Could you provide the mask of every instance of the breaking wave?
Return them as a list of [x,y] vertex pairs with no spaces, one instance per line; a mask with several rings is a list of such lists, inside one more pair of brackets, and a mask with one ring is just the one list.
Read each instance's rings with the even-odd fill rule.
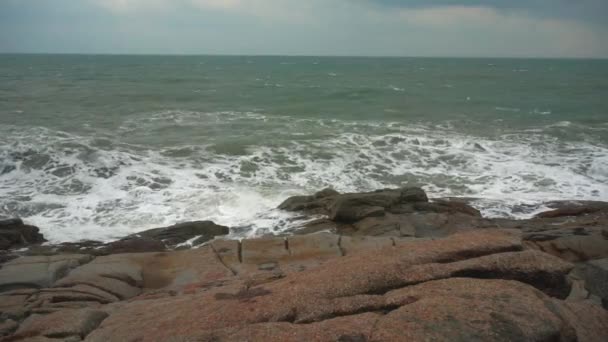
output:
[[[591,141],[565,142],[547,133],[552,129],[569,127],[562,123],[532,131],[513,131],[490,138],[459,133],[447,126],[385,122],[297,119],[286,116],[269,116],[258,113],[166,111],[149,115],[139,115],[124,121],[117,132],[97,132],[93,134],[75,134],[38,127],[0,126],[0,216],[19,216],[40,227],[47,238],[53,242],[87,239],[112,240],[130,233],[181,221],[207,219],[235,228],[233,234],[241,237],[281,231],[289,227],[294,218],[289,214],[272,209],[288,196],[311,192],[330,186],[339,191],[363,191],[386,187],[421,185],[434,197],[457,196],[477,198],[474,204],[487,215],[497,217],[527,217],[540,209],[543,202],[562,199],[608,200],[608,148]],[[162,143],[145,140],[156,134],[166,136]],[[173,134],[195,127],[198,134]],[[521,204],[531,208],[524,212],[512,210]]]

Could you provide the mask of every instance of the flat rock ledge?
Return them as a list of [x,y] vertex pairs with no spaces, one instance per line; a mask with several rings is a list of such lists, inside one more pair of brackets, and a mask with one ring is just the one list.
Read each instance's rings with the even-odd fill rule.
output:
[[[457,232],[446,237],[421,239],[397,237],[348,236],[325,233],[237,241],[216,239],[199,248],[173,251],[104,255],[68,254],[49,256],[24,256],[4,263],[0,271],[0,333],[3,341],[351,341],[605,341],[608,334],[608,311],[581,293],[570,275],[577,269],[575,264],[538,250],[527,248],[519,229],[478,229]],[[598,277],[593,285],[604,291],[603,273],[587,270]],[[605,261],[594,261],[592,265],[605,271]]]

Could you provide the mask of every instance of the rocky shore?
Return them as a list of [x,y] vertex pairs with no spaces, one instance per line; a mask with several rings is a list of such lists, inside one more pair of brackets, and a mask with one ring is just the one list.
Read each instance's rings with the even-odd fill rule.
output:
[[402,188],[344,195],[328,188],[313,195],[290,197],[278,207],[311,219],[286,235],[243,240],[228,240],[230,229],[209,221],[189,222],[135,234],[109,244],[93,241],[47,245],[38,228],[14,219],[0,221],[0,341],[459,341],[608,341],[608,202],[548,202],[552,209],[528,220],[486,219],[463,199],[429,199],[421,188]]

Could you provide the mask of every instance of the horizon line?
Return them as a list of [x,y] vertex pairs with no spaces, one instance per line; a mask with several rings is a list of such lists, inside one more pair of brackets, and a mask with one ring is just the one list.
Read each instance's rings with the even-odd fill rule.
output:
[[0,52],[0,55],[61,55],[84,56],[135,56],[178,57],[298,57],[331,58],[414,58],[441,59],[520,59],[551,60],[608,60],[608,57],[576,57],[534,56],[468,56],[460,55],[448,56],[426,55],[364,55],[318,54],[320,55],[308,54],[240,54],[202,53],[135,53],[89,52]]

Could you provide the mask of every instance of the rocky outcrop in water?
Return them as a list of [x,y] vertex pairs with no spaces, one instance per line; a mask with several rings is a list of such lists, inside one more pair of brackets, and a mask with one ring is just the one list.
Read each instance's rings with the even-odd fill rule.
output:
[[[500,341],[604,341],[608,335],[608,312],[603,307],[608,301],[606,214],[603,210],[577,211],[576,216],[546,215],[528,220],[484,219],[477,210],[460,200],[429,200],[421,189],[413,188],[340,195],[332,190],[288,199],[280,207],[319,218],[301,229],[317,233],[241,240],[220,239],[228,229],[209,222],[198,222],[147,231],[110,244],[71,245],[72,250],[46,249],[42,255],[20,256],[1,265],[0,272],[0,334],[7,341],[380,341],[469,340]],[[206,243],[190,250],[200,236]]]
[[492,223],[482,218],[478,210],[463,202],[453,200],[437,199],[430,202],[424,190],[417,188],[404,188],[402,189],[388,189],[365,193],[356,193],[342,194],[330,189],[323,190],[311,196],[297,196],[289,198],[279,205],[279,209],[298,212],[308,215],[324,216],[324,219],[311,221],[299,229],[308,232],[324,230],[332,230],[339,233],[350,235],[416,237],[440,237],[459,230],[470,228],[490,226]]
[[193,222],[186,222],[166,227],[156,228],[133,234],[119,240],[107,243],[96,241],[83,241],[71,243],[64,243],[56,245],[40,246],[30,246],[29,254],[79,253],[84,253],[94,255],[105,255],[123,253],[133,253],[156,252],[184,248],[189,248],[200,245],[211,240],[217,236],[223,236],[229,234],[229,227],[218,225],[210,221],[195,221]]
[[39,233],[39,228],[34,226],[24,224],[22,220],[17,218],[18,219],[0,219],[0,250],[5,250],[23,247],[32,244],[41,243],[45,241],[43,235]]
[[418,188],[405,188],[375,191],[370,193],[342,194],[328,189],[311,196],[297,196],[289,198],[280,205],[280,209],[299,212],[308,215],[316,215],[319,219],[309,221],[297,230],[308,233],[326,230],[352,236],[372,236],[434,238],[447,236],[455,232],[472,229],[509,228],[521,230],[527,245],[531,248],[535,248],[574,262],[603,258],[608,258],[608,203],[572,201],[548,202],[546,205],[555,209],[539,214],[535,218],[524,220],[483,218],[479,212],[464,201],[456,199],[434,199],[429,201],[423,191]]

